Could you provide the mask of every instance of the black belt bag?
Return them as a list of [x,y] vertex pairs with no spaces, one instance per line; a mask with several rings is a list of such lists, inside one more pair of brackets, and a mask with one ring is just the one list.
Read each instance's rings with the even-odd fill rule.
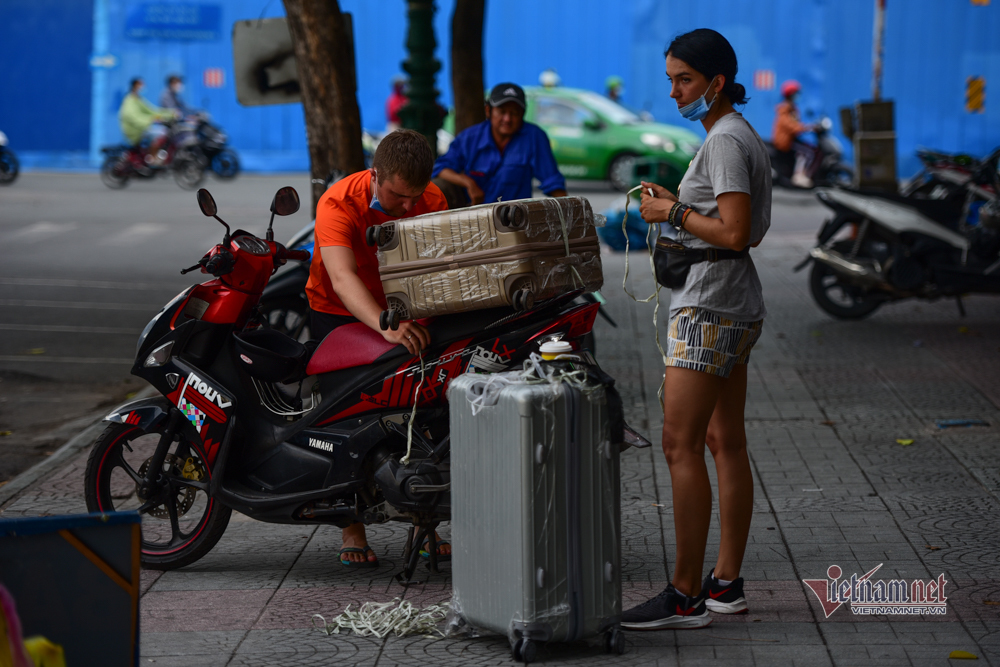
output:
[[741,259],[748,256],[749,247],[739,251],[711,248],[689,248],[681,243],[662,236],[656,241],[653,259],[655,267],[656,278],[660,285],[667,288],[679,288],[684,285],[691,267],[695,264],[707,261],[712,262],[723,260]]

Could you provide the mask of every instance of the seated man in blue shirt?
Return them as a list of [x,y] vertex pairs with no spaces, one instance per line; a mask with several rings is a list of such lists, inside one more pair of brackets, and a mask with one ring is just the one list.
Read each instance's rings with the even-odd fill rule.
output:
[[539,126],[523,121],[526,105],[524,91],[515,83],[502,83],[493,88],[486,104],[486,120],[463,131],[455,138],[446,154],[438,158],[432,176],[465,190],[472,205],[532,197],[532,177],[540,180],[540,188],[546,195],[557,197],[566,195],[565,180],[559,171],[546,134]]

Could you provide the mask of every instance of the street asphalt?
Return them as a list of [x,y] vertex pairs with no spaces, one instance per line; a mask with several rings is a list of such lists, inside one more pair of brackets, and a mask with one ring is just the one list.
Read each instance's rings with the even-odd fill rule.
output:
[[[587,643],[542,646],[538,661],[551,664],[692,665],[946,665],[956,649],[978,656],[980,664],[1000,664],[1000,536],[995,523],[1000,504],[1000,298],[969,297],[963,319],[952,302],[888,304],[864,321],[838,322],[818,310],[808,293],[807,273],[793,273],[824,215],[807,194],[777,192],[773,230],[754,254],[769,311],[761,340],[751,356],[747,411],[748,443],[755,480],[754,521],[743,571],[750,611],[745,617],[714,616],[714,624],[703,630],[628,633],[628,653],[611,658]],[[506,637],[452,638],[327,636],[312,626],[315,612],[331,618],[350,604],[403,598],[420,607],[450,600],[448,571],[419,586],[401,588],[391,577],[400,570],[404,525],[376,526],[368,533],[382,563],[378,570],[347,571],[338,564],[339,530],[327,527],[269,525],[236,515],[215,551],[191,566],[165,573],[144,571],[141,604],[143,665],[424,665],[511,664]],[[670,478],[662,453],[655,448],[625,452],[622,462],[623,588],[626,608],[656,593],[668,583],[675,555]],[[656,395],[662,365],[654,343],[651,306],[634,304],[622,291],[623,255],[606,253],[604,293],[617,330],[598,320],[595,330],[600,364],[618,380],[630,423],[656,442],[663,422]],[[169,275],[214,239],[194,214],[180,219],[194,241],[175,241],[167,232],[144,244],[157,249],[125,267],[65,268],[59,279],[129,282],[128,273],[156,289],[112,292],[116,303],[133,303],[137,311],[103,310],[99,326],[140,327],[161,302],[186,283]],[[859,577],[881,564],[874,579],[947,580],[945,615],[861,615],[856,607],[844,604],[828,617],[803,579],[824,581],[832,564]],[[84,512],[82,479],[85,449],[5,503],[0,517]],[[58,308],[29,306],[9,310],[3,323],[91,323]],[[41,275],[36,264],[42,248],[26,246],[3,273],[9,279]],[[59,349],[59,356],[102,355],[129,357],[134,335],[119,343]],[[643,297],[654,287],[645,254],[631,256],[630,290]],[[6,299],[70,301],[67,297],[29,291],[41,285],[0,284]],[[171,182],[145,184],[164,216]],[[942,430],[934,424],[939,419],[980,419],[990,425]],[[88,245],[60,244],[63,261],[102,246],[97,237]],[[250,183],[263,201],[283,179],[260,179]],[[7,239],[27,222],[9,223],[6,202],[0,232]],[[14,366],[4,358],[3,368],[36,373],[43,361]],[[616,197],[606,191],[591,194],[598,211]],[[97,193],[93,200],[115,202],[134,193]],[[717,521],[710,536],[709,560],[718,541]],[[97,301],[85,288],[75,299]],[[287,238],[297,223],[278,233]]]

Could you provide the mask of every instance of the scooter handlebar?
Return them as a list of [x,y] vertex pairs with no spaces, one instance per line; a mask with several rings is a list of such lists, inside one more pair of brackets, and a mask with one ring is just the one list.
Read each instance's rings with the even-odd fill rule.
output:
[[305,250],[289,250],[285,249],[284,258],[289,260],[302,261],[307,261],[311,258],[311,254]]

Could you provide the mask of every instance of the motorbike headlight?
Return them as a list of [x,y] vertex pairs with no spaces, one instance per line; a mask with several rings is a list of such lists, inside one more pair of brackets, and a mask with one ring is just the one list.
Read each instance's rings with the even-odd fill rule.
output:
[[175,341],[170,341],[153,350],[147,357],[143,364],[146,368],[162,366],[164,364],[169,360],[171,351]]

